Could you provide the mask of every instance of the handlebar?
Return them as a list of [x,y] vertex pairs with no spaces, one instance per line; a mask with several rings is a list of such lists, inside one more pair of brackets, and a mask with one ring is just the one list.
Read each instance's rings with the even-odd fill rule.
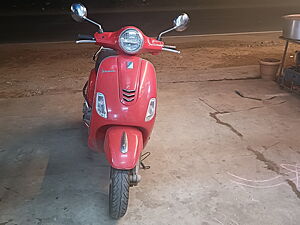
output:
[[[78,37],[79,40],[76,41],[77,44],[84,43],[96,43],[96,40],[94,36],[90,35],[79,34]],[[162,48],[162,50],[171,52],[175,53],[180,54],[180,51],[176,50],[176,46],[164,45]]]

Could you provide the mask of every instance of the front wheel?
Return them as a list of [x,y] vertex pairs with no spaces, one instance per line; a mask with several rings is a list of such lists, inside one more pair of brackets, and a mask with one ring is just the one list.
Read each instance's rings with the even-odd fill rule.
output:
[[124,216],[127,210],[129,195],[129,188],[130,184],[129,179],[129,170],[121,170],[115,169],[111,167],[110,179],[109,198],[109,210],[110,216],[114,219],[118,219],[123,216]]

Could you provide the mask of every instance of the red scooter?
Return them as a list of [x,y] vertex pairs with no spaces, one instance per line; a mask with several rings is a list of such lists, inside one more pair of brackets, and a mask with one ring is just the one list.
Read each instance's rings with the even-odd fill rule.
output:
[[115,32],[103,32],[101,25],[87,18],[87,9],[81,4],[77,3],[71,5],[72,16],[77,22],[87,21],[98,26],[98,30],[93,36],[85,35],[79,35],[80,40],[75,43],[94,43],[101,48],[95,53],[94,58],[96,65],[91,71],[89,79],[84,87],[83,92],[85,100],[83,110],[83,120],[89,129],[88,144],[89,148],[95,151],[104,151],[108,162],[111,166],[109,194],[109,211],[112,218],[117,219],[125,215],[127,209],[130,186],[135,186],[140,182],[141,178],[138,172],[140,168],[146,168],[142,161],[147,155],[142,156],[141,153],[150,138],[154,123],[156,114],[157,98],[156,75],[154,67],[150,62],[137,56],[142,53],[146,53],[158,54],[163,50],[178,53],[175,46],[166,46],[161,40],[161,36],[166,33],[173,30],[182,31],[186,29],[189,19],[188,14],[182,14],[174,20],[174,27],[163,32],[156,39],[148,37],[141,32],[138,28],[131,26],[124,27]]

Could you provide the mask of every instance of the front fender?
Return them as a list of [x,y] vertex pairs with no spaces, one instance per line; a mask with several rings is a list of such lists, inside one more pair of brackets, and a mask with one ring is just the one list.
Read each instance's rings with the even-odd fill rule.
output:
[[[133,127],[115,126],[109,128],[106,132],[104,144],[104,150],[108,161],[113,168],[118,169],[127,169],[125,170],[133,169],[138,161],[143,147],[143,139],[141,131],[138,129]],[[121,147],[123,143],[123,148]]]

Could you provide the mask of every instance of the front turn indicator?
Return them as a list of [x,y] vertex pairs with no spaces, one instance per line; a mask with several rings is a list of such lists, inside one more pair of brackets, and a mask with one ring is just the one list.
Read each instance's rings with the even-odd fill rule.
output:
[[156,98],[151,98],[149,102],[147,111],[145,119],[146,122],[151,120],[154,117],[156,108]]

